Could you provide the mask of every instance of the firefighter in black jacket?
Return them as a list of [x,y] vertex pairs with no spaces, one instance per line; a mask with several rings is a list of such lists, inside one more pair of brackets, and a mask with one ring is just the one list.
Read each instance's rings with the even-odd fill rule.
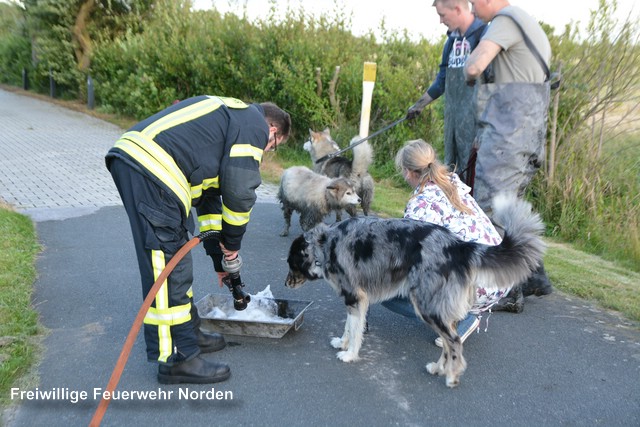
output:
[[[135,125],[119,139],[106,155],[106,161],[122,200],[130,222],[140,270],[144,298],[167,263],[188,240],[195,229],[191,214],[192,207],[196,208],[200,231],[219,230],[222,236],[220,243],[214,239],[204,241],[205,250],[212,259],[220,280],[225,276],[221,259],[232,260],[237,257],[256,196],[255,190],[261,183],[259,167],[264,152],[285,141],[289,135],[291,124],[289,115],[272,103],[248,104],[233,98],[209,96],[198,96],[175,104]],[[224,338],[218,334],[203,334],[199,328],[200,320],[193,302],[192,283],[192,258],[188,253],[176,267],[158,293],[144,320],[144,330],[148,360],[159,363],[158,381],[165,384],[180,383],[211,383],[226,380],[230,375],[230,366],[201,358],[198,354],[220,350],[225,347]]]

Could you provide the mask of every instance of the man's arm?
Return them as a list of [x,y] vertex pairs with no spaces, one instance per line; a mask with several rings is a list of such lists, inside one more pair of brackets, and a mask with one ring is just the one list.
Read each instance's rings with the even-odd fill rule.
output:
[[464,67],[465,77],[467,81],[475,81],[489,65],[502,49],[498,44],[488,40],[482,40],[469,56]]
[[444,93],[445,88],[446,72],[448,65],[448,58],[451,48],[453,42],[451,38],[448,38],[444,45],[438,73],[434,81],[421,97],[421,98],[408,109],[407,119],[412,119],[418,116],[424,108]]

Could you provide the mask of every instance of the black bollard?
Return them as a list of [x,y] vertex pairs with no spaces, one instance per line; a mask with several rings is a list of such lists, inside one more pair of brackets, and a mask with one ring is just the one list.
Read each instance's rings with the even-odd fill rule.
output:
[[51,68],[49,71],[50,95],[50,97],[55,98],[56,86],[55,81],[53,77],[53,73]]
[[22,71],[22,84],[23,90],[27,90],[29,89],[28,70],[25,68],[23,68]]
[[94,93],[94,87],[92,79],[90,75],[89,75],[87,79],[87,88],[88,104],[88,108],[92,110],[94,109],[95,102]]

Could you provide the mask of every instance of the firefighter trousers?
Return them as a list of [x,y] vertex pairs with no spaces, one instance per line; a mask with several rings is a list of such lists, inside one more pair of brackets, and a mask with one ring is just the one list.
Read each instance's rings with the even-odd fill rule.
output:
[[[110,170],[128,216],[132,232],[141,278],[143,300],[147,295],[155,281],[166,265],[176,253],[188,240],[188,219],[179,200],[169,192],[122,159],[114,158],[110,164]],[[192,288],[193,272],[192,258],[189,252],[176,266],[160,289],[144,319],[144,333],[148,360],[168,365],[191,359],[200,353],[195,332],[200,322],[193,300]]]

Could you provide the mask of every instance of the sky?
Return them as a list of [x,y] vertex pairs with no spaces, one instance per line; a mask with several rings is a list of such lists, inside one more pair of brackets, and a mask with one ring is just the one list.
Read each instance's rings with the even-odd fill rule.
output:
[[[348,13],[352,11],[352,30],[357,35],[365,34],[370,30],[376,31],[379,27],[382,17],[385,16],[385,27],[398,30],[407,29],[413,39],[425,38],[431,41],[437,40],[446,32],[446,28],[440,23],[431,0],[396,0],[392,1],[374,0],[304,0],[278,0],[277,4],[285,10],[288,3],[295,10],[302,4],[305,11],[316,14],[329,14],[335,10],[337,5]],[[565,25],[572,22],[588,23],[591,10],[597,10],[598,0],[511,0],[511,4],[520,6],[538,19],[555,27],[557,32],[561,32]],[[194,0],[196,8],[207,9],[213,6],[221,12],[236,12],[240,16],[246,3],[249,18],[263,17],[268,15],[270,0]],[[618,12],[616,16],[624,21],[631,11],[637,21],[640,5],[635,5],[636,0],[618,0]]]

